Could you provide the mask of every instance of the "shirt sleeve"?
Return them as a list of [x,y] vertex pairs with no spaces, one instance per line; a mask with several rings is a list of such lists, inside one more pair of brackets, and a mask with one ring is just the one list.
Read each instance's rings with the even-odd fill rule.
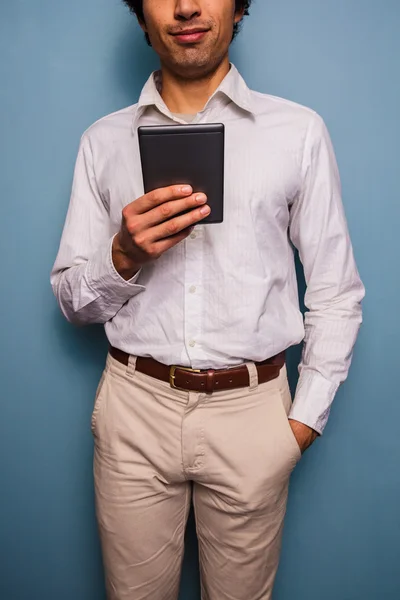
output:
[[109,208],[103,200],[96,181],[90,140],[84,135],[81,142],[76,163],[71,198],[58,254],[51,275],[52,288],[63,313],[69,321],[80,325],[92,323],[104,323],[112,319],[126,302],[146,288],[136,283],[140,273],[137,273],[133,279],[126,281],[115,270],[112,259],[112,244],[116,231],[112,231],[112,227],[109,215]]
[[299,379],[293,405],[289,417],[305,424],[322,434],[328,419],[332,402],[339,386],[347,377],[354,347],[362,319],[361,302],[366,292],[360,279],[355,262],[342,202],[340,178],[330,136],[322,119],[314,113],[305,141],[302,169],[302,190],[291,206],[290,221],[290,236],[299,253],[304,269],[307,286],[305,304],[308,310],[305,316],[305,340],[299,371]]

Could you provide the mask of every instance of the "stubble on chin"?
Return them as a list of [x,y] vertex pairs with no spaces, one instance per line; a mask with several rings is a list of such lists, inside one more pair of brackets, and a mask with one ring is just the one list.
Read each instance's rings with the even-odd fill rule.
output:
[[215,53],[215,46],[212,40],[203,48],[199,47],[173,49],[165,61],[168,67],[177,75],[187,80],[193,79],[206,78],[211,75],[222,61],[224,57]]

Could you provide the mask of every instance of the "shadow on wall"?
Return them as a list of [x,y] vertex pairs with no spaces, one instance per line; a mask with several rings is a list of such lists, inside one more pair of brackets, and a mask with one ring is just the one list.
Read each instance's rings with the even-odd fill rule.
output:
[[[292,393],[294,394],[298,378],[298,366],[301,356],[302,344],[289,349],[287,353],[287,362],[288,376]],[[306,285],[303,268],[299,259],[298,254],[296,250],[295,258],[297,279],[298,284],[299,300],[301,310],[304,316],[306,309],[304,305],[304,298],[306,290]]]
[[58,307],[55,307],[51,318],[50,325],[58,334],[63,353],[69,361],[74,362],[78,365],[84,364],[87,366],[97,367],[99,374],[104,367],[108,344],[102,325],[94,325],[83,327],[77,327],[68,323],[62,315]]

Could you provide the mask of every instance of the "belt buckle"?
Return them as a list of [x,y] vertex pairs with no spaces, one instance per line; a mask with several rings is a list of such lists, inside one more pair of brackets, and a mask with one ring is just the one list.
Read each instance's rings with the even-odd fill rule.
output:
[[177,369],[188,372],[199,373],[201,373],[201,370],[196,370],[191,368],[183,367],[178,365],[174,365],[170,367],[169,381],[171,388],[176,389],[180,389],[186,391],[184,388],[178,388],[175,383],[175,374]]

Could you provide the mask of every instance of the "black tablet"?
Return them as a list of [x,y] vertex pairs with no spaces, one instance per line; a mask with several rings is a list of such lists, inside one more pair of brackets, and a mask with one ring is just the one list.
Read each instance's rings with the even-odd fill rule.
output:
[[224,145],[225,132],[223,124],[201,124],[193,125],[148,126],[138,128],[139,141],[144,187],[145,193],[164,187],[177,184],[188,184],[192,186],[194,192],[202,192],[207,195],[211,213],[200,223],[221,223],[223,219],[224,177]]

